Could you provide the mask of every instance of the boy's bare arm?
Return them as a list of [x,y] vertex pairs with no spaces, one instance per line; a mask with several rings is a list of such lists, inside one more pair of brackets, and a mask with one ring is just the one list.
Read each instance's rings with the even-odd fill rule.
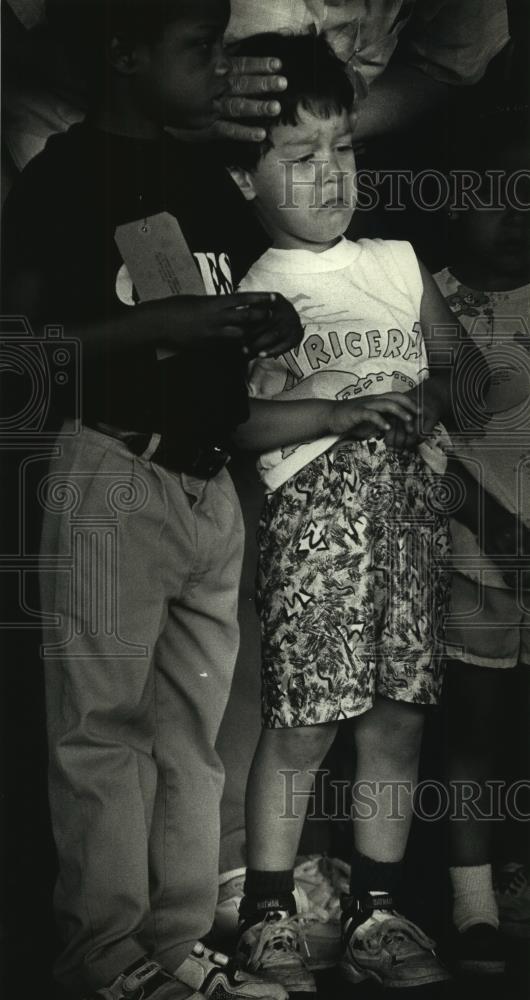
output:
[[[252,292],[221,296],[177,296],[145,303],[95,321],[69,324],[68,335],[78,338],[86,351],[97,351],[112,344],[114,350],[127,350],[143,344],[172,348],[196,346],[203,342],[222,341],[238,344],[250,358],[259,354],[276,356],[289,350],[301,341],[302,330],[298,316],[291,304],[280,295],[264,292]],[[27,316],[35,331],[58,316],[46,316],[46,280],[38,271],[24,270],[13,276],[4,295],[3,312]]]
[[250,419],[238,428],[235,435],[235,441],[242,449],[263,452],[280,447],[312,441],[328,435],[361,439],[384,434],[390,427],[388,417],[410,424],[417,414],[415,404],[403,393],[387,393],[376,396],[359,397],[353,400],[302,399],[289,401],[277,400],[250,399]]

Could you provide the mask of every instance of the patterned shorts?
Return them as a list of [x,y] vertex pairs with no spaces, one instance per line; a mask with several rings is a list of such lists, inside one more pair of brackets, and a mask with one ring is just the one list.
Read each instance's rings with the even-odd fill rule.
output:
[[341,443],[312,462],[265,499],[258,535],[260,553],[256,597],[262,631],[262,715],[266,728],[307,726],[357,716],[372,707],[376,693],[395,700],[428,705],[438,702],[443,678],[443,621],[448,606],[450,538],[448,523],[440,502],[440,483],[416,453],[389,451],[382,441]]

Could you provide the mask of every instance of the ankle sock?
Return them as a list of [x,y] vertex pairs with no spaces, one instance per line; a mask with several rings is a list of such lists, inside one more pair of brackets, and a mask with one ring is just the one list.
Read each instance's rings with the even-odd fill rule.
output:
[[403,860],[395,862],[380,862],[362,854],[354,849],[352,856],[351,868],[350,891],[352,896],[359,900],[363,900],[369,892],[387,892],[394,900],[399,892],[401,883],[403,866]]
[[245,923],[254,923],[261,919],[267,911],[276,910],[284,910],[291,914],[296,913],[296,904],[293,893],[295,886],[293,869],[272,871],[267,871],[247,869],[244,890],[244,896],[240,906],[240,914]]
[[490,864],[474,866],[453,866],[449,869],[453,892],[453,924],[461,934],[474,924],[483,923],[498,929],[499,923],[498,909],[493,885],[492,868]]

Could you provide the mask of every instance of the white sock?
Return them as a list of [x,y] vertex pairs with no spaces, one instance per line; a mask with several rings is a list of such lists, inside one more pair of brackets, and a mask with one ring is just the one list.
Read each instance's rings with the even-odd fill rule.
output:
[[453,891],[453,923],[457,930],[462,933],[474,924],[483,923],[498,929],[499,923],[498,909],[493,885],[492,868],[490,864],[474,866],[450,867],[450,875]]

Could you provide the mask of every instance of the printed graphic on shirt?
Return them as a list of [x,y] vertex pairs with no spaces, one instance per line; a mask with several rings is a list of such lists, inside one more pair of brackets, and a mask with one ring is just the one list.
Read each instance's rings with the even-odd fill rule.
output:
[[[424,355],[421,327],[419,321],[414,323],[411,332],[396,329],[370,329],[362,331],[351,329],[351,318],[345,328],[338,325],[335,329],[328,329],[325,323],[304,323],[305,316],[302,310],[300,314],[305,333],[303,343],[282,357],[287,370],[283,392],[306,380],[313,378],[315,373],[326,371],[336,376],[345,368],[355,368],[350,360],[366,362],[376,359],[395,359],[396,368],[389,370],[388,364],[381,368],[371,365],[372,370],[363,372],[362,376],[355,374],[353,378],[351,396],[364,391],[361,381],[375,382],[396,377],[412,385],[416,384],[406,364],[402,370],[398,358],[404,362],[417,361]],[[349,398],[348,390],[342,389],[334,395],[338,398]],[[417,381],[417,365],[414,365],[414,375]],[[338,367],[336,361],[342,361]]]
[[[378,394],[394,391],[406,392],[412,390],[429,373],[420,323],[416,321],[408,332],[396,328],[384,329],[352,330],[350,317],[346,323],[335,323],[331,330],[324,322],[305,324],[305,335],[302,343],[283,356],[281,360],[285,370],[283,384],[277,391],[289,394],[289,398],[333,398],[339,400],[349,400],[361,395]],[[281,449],[282,458],[287,458],[305,445],[289,445]],[[306,312],[298,306],[303,324]],[[311,305],[312,310],[320,307]]]

